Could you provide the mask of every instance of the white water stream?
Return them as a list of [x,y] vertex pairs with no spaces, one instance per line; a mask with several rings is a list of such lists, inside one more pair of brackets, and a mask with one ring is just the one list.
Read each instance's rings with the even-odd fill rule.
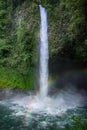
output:
[[40,97],[42,97],[43,98],[39,98],[39,95],[32,95],[34,94],[27,95],[23,95],[19,94],[12,98],[0,101],[0,104],[5,104],[6,106],[10,106],[12,110],[15,110],[15,113],[13,114],[22,115],[29,115],[26,113],[31,113],[35,112],[40,114],[41,112],[42,114],[45,113],[55,115],[62,115],[62,113],[64,113],[69,109],[73,109],[80,106],[83,106],[84,101],[85,97],[81,93],[77,93],[77,92],[76,88],[75,90],[73,85],[70,89],[70,87],[67,89],[63,90],[58,93],[58,96],[50,97],[47,96],[48,92],[48,61],[49,57],[48,44],[48,35],[47,30],[48,26],[47,21],[47,13],[45,8],[43,8],[40,4],[40,15],[41,19],[40,30]]
[[45,8],[43,8],[40,4],[39,8],[40,6],[40,16],[41,20],[40,27],[40,96],[43,98],[47,96],[48,90],[48,61],[49,57],[48,44],[48,33],[47,29],[48,29],[47,17],[47,13]]

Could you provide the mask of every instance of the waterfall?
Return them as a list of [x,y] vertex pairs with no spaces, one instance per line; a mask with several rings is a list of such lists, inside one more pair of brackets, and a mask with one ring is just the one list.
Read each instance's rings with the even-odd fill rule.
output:
[[41,20],[40,25],[40,95],[42,98],[47,96],[48,90],[48,61],[49,57],[48,46],[48,33],[47,29],[48,29],[47,17],[47,13],[45,8],[40,5],[40,16]]

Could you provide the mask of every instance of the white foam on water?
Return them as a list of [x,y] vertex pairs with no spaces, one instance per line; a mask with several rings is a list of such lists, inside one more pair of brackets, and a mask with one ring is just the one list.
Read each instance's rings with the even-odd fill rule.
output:
[[[20,115],[24,115],[29,112],[32,113],[44,113],[54,115],[61,115],[67,111],[69,109],[73,109],[80,106],[85,105],[83,104],[84,100],[84,96],[79,93],[74,89],[69,88],[66,90],[62,90],[57,96],[53,97],[51,97],[47,96],[48,92],[48,61],[49,57],[48,44],[48,35],[47,30],[48,26],[47,19],[47,13],[45,8],[40,5],[40,15],[41,19],[40,30],[40,94],[38,95],[32,95],[26,96],[20,95],[16,96],[13,98],[6,100],[0,102],[2,104],[10,107],[10,109],[14,110],[14,114],[19,116]],[[43,125],[45,125],[44,122]]]
[[67,111],[67,110],[76,108],[77,107],[83,106],[84,100],[85,97],[79,93],[78,93],[75,91],[71,89],[69,91],[69,89],[65,91],[62,90],[57,96],[52,98],[50,97],[46,97],[42,99],[37,95],[36,96],[32,95],[26,96],[24,94],[24,97],[20,95],[5,101],[5,100],[0,102],[1,103],[5,105],[9,105],[11,107],[9,108],[15,111],[14,115],[15,114],[19,116],[20,115],[24,115],[26,113],[37,113],[41,114],[45,113],[51,115],[60,115],[60,116]]

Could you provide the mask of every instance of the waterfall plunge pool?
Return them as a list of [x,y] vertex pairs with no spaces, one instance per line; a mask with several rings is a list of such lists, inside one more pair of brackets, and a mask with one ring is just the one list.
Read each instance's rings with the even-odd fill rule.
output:
[[18,94],[15,96],[8,99],[2,99],[0,102],[0,130],[68,130],[72,126],[74,125],[73,115],[81,118],[87,120],[87,105],[85,99],[86,98],[84,94],[84,97],[83,94],[79,93],[78,93],[73,89],[74,90],[71,89],[67,90],[63,90],[60,92],[59,92],[57,96],[51,97],[47,97],[41,101],[38,95],[30,94],[31,95],[25,94]]
[[[74,89],[63,90],[60,92],[58,92],[57,96],[51,96],[53,97],[48,96],[48,61],[49,57],[48,46],[48,35],[47,30],[48,26],[47,21],[47,13],[45,9],[40,5],[41,22],[40,29],[40,71],[40,94],[34,95],[32,94],[28,95],[18,94],[9,98],[7,98],[0,100],[0,130],[76,130],[70,128],[75,124],[76,118],[74,121],[73,118],[75,116],[79,117],[78,116],[83,119],[87,122],[87,103],[85,99],[87,97],[83,94],[79,93]],[[80,123],[78,119],[76,123]],[[86,125],[85,127],[86,129],[83,130],[87,130]],[[10,94],[9,91],[8,94]]]

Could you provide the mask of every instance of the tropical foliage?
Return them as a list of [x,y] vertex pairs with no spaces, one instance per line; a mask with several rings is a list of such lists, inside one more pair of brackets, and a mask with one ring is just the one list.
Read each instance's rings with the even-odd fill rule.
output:
[[38,60],[37,52],[37,48],[39,40],[39,24],[40,20],[39,9],[38,4],[41,4],[47,8],[48,16],[48,22],[49,42],[50,58],[53,59],[58,60],[58,58],[72,59],[74,61],[87,62],[87,11],[86,9],[87,5],[87,1],[85,0],[70,0],[72,1],[66,0],[15,0],[0,0],[0,65],[9,69],[14,69],[12,70],[16,71],[23,76],[30,75],[31,70],[32,71]]

